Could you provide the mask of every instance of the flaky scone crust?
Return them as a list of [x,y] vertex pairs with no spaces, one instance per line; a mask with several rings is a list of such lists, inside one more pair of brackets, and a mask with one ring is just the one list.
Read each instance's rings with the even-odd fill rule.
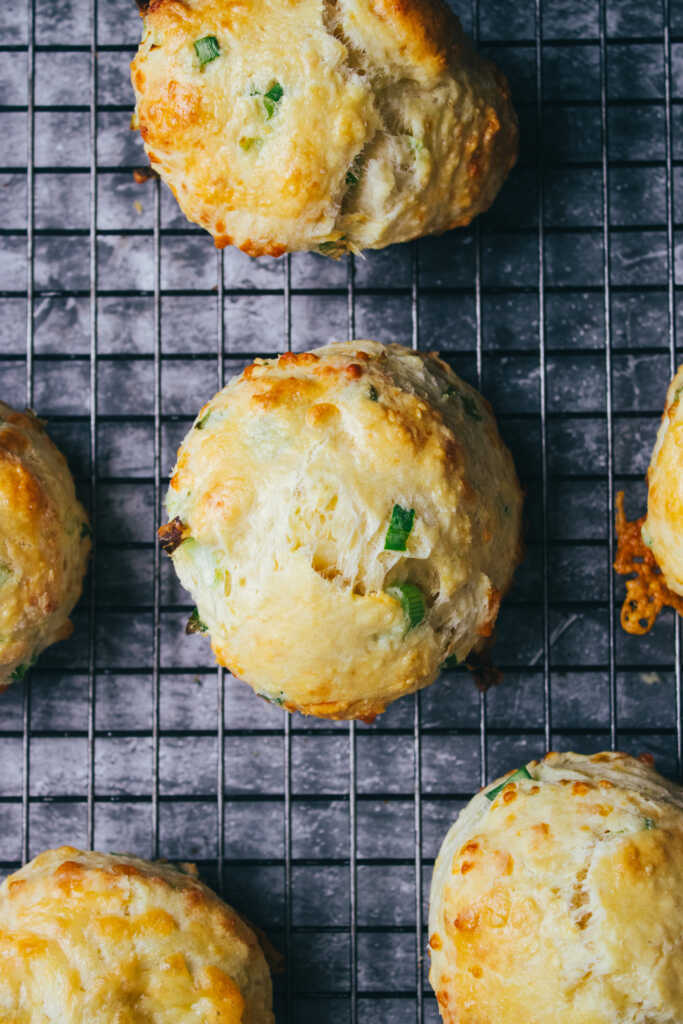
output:
[[22,676],[47,646],[68,636],[72,630],[69,615],[80,595],[90,549],[90,531],[85,511],[76,497],[73,480],[64,457],[48,437],[40,420],[30,412],[19,413],[0,401],[0,690]]
[[679,1024],[683,1019],[683,791],[641,761],[615,752],[588,756],[552,753],[526,767],[533,778],[518,778],[502,788],[491,803],[483,790],[465,807],[445,838],[434,868],[429,913],[430,977],[445,1024],[639,1024]]
[[163,863],[151,863],[127,856],[85,853],[71,847],[63,847],[40,855],[0,885],[0,1021],[4,1024],[198,1024],[273,1024],[270,972],[255,935],[237,914],[199,881]]
[[[368,718],[382,711],[389,702],[432,682],[445,658],[453,653],[462,660],[492,632],[500,603],[520,556],[521,494],[511,457],[503,444],[488,403],[435,356],[370,341],[355,341],[255,362],[203,407],[180,448],[167,499],[169,522],[160,532],[183,585],[191,592],[218,660],[262,695],[290,709],[329,718]],[[425,619],[409,630],[401,603],[386,590],[395,582],[410,582],[422,588],[427,606]],[[405,553],[383,549],[394,504],[416,513]]]
[[[492,202],[517,156],[517,124],[504,75],[474,52],[455,17],[441,0],[154,0],[142,4],[145,32],[132,68],[136,117],[151,165],[170,186],[186,216],[211,232],[218,247],[233,244],[253,256],[319,248],[330,255],[373,248],[466,224]],[[195,40],[214,35],[221,55],[202,67],[194,49]],[[283,94],[272,109],[264,107],[262,98],[276,82]]]
[[683,595],[683,400],[683,366],[681,366],[668,388],[665,407],[648,471],[648,510],[642,533],[664,576],[668,588],[678,595]]

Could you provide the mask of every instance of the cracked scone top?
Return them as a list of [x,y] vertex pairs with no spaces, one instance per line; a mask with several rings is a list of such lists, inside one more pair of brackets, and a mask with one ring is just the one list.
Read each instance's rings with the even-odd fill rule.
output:
[[330,718],[369,717],[382,711],[388,703],[433,681],[447,655],[464,660],[492,631],[502,594],[507,590],[520,555],[521,494],[511,456],[503,444],[488,403],[435,356],[370,341],[354,341],[255,362],[203,407],[181,446],[167,497],[168,524],[159,531],[184,587],[190,591],[199,610],[193,625],[208,629],[216,659],[266,697],[293,710]]
[[76,496],[73,480],[64,457],[47,435],[40,420],[30,412],[19,413],[0,401],[0,690],[22,677],[46,647],[69,636],[72,630],[69,616],[80,595],[90,549],[90,531],[85,511]]
[[683,791],[641,761],[617,752],[587,756],[552,753],[483,790],[465,807],[444,840],[434,868],[429,913],[430,977],[445,1024],[677,1024],[683,1021]]
[[211,232],[218,246],[234,244],[253,256],[315,249],[330,255],[382,246],[469,223],[474,216],[489,207],[517,156],[517,124],[504,75],[474,52],[456,17],[438,0],[138,0],[145,19],[144,35],[131,69],[137,104],[134,124],[139,126],[151,165],[170,186],[186,216]]
[[0,885],[0,1021],[15,1024],[246,1024],[273,1024],[270,971],[255,935],[239,916],[198,880],[163,863],[151,863],[127,856],[84,853],[69,846],[44,852]]

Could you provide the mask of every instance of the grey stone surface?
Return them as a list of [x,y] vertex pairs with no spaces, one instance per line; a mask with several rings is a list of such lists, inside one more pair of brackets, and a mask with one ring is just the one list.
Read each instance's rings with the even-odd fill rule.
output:
[[[0,394],[18,407],[29,398],[68,457],[85,504],[96,503],[96,557],[70,640],[47,651],[25,685],[17,684],[0,698],[0,878],[28,855],[63,842],[197,861],[206,880],[220,884],[216,860],[222,843],[224,894],[288,952],[289,970],[277,984],[278,1021],[351,1024],[351,957],[357,962],[357,1020],[363,1024],[415,1022],[418,985],[424,986],[423,1023],[435,1024],[438,1010],[417,964],[416,877],[424,916],[431,866],[446,828],[481,781],[544,751],[544,618],[547,614],[551,746],[588,752],[608,746],[614,712],[619,746],[633,752],[651,751],[663,771],[676,775],[674,617],[668,612],[644,639],[623,635],[617,618],[624,585],[611,574],[608,549],[610,494],[623,487],[631,515],[644,508],[644,480],[670,369],[668,299],[670,260],[674,274],[676,330],[681,324],[683,170],[676,164],[667,178],[664,31],[660,6],[627,0],[605,0],[606,48],[601,54],[599,0],[542,0],[539,27],[533,1],[452,0],[451,5],[509,77],[521,125],[520,161],[493,209],[470,228],[359,258],[352,269],[356,335],[412,343],[414,283],[419,345],[438,350],[491,400],[527,491],[527,557],[500,616],[495,657],[506,673],[502,685],[481,696],[464,670],[450,671],[420,697],[399,702],[373,724],[330,723],[287,716],[225,672],[219,680],[207,640],[183,634],[191,603],[165,558],[160,561],[159,670],[154,664],[155,362],[155,208],[159,193],[159,467],[162,494],[179,443],[200,406],[220,386],[218,358],[222,325],[226,379],[256,354],[272,354],[286,345],[285,262],[214,249],[210,239],[186,221],[165,186],[134,183],[131,170],[146,163],[139,136],[128,129],[133,102],[127,69],[141,29],[133,0],[35,0],[36,85],[30,98],[27,73],[28,5],[4,4],[0,10]],[[347,336],[349,265],[298,253],[290,261],[292,347],[297,350]],[[670,4],[673,161],[683,160],[683,6]],[[26,389],[29,99],[34,109],[32,394]],[[96,461],[91,494],[91,325],[96,322]],[[607,228],[612,404],[607,391],[604,215]],[[24,714],[29,722],[27,829],[22,815]],[[674,253],[667,252],[668,189],[673,202]],[[540,32],[542,103],[537,107],[536,28]],[[94,140],[90,138],[92,74],[98,90]],[[606,74],[605,134],[600,101],[602,57]],[[548,477],[544,511],[542,481],[544,436]],[[615,614],[610,652],[609,596],[613,586]],[[608,158],[608,193],[602,187],[603,144]],[[543,604],[543,563],[549,567],[547,610]],[[614,672],[616,707],[610,706],[610,664]],[[355,955],[349,925],[353,913],[357,929]],[[98,53],[89,51],[95,17]],[[98,173],[90,179],[93,141]],[[92,698],[94,737],[87,739]]]

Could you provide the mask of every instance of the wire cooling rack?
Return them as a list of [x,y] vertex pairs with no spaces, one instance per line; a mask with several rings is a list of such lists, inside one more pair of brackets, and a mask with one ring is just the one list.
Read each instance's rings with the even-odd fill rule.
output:
[[[0,876],[40,850],[63,842],[198,862],[203,876],[270,936],[288,957],[276,994],[278,1021],[355,1024],[437,1021],[423,956],[429,877],[440,840],[460,807],[482,782],[548,749],[651,751],[661,771],[676,777],[681,769],[680,625],[666,612],[646,638],[626,637],[617,623],[623,584],[612,576],[614,492],[624,488],[632,516],[645,506],[644,475],[676,352],[683,160],[683,4],[616,0],[460,0],[455,6],[466,28],[509,75],[522,128],[522,157],[493,210],[469,229],[337,264],[309,255],[255,262],[232,249],[216,255],[210,239],[187,223],[157,180],[135,185],[131,171],[145,162],[138,137],[128,129],[133,104],[127,69],[141,30],[132,0],[39,0],[0,6],[0,148],[0,392],[11,404],[34,406],[67,456],[96,526],[95,556],[71,640],[47,651],[25,685],[14,685],[0,700]],[[252,357],[356,335],[438,350],[492,401],[527,490],[528,554],[499,620],[496,659],[506,674],[502,686],[481,695],[460,672],[393,706],[372,727],[288,717],[213,665],[207,642],[183,635],[189,604],[153,540],[177,445],[203,401]]]

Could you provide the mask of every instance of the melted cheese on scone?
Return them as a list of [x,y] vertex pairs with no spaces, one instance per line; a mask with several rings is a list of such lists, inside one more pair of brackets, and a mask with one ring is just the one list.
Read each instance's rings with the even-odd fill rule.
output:
[[[492,632],[501,596],[509,585],[520,554],[521,493],[510,454],[502,443],[488,403],[436,357],[365,340],[255,362],[205,405],[180,448],[166,503],[170,522],[161,532],[182,583],[192,594],[218,660],[268,698],[293,709],[332,718],[367,717],[380,712],[391,701],[432,682],[445,658],[454,653],[461,661]],[[388,535],[394,521],[411,523],[398,548]]]
[[372,248],[465,224],[490,205],[517,156],[517,126],[504,76],[472,51],[455,17],[440,0],[410,0],[397,4],[384,0],[254,0],[152,0],[146,6],[144,36],[131,70],[137,100],[136,117],[150,162],[170,186],[186,216],[212,232],[218,246],[234,244],[253,256],[313,249],[332,255]]
[[683,594],[683,365],[669,385],[665,407],[648,471],[648,510],[642,533],[645,541],[651,549],[670,590],[679,595]]
[[433,873],[429,913],[430,977],[445,1024],[652,1024],[678,1024],[683,1018],[683,791],[640,761],[617,752],[587,756],[554,753],[480,792],[463,810],[443,842]]
[[65,459],[48,437],[40,421],[31,413],[18,413],[0,401],[0,690],[23,675],[47,646],[69,635],[72,629],[69,615],[80,595],[90,547],[90,531],[85,511],[76,497],[74,484]]
[[238,915],[198,881],[165,864],[153,864],[130,857],[81,852],[68,846],[43,853],[0,885],[0,1021],[4,1024],[204,1024],[273,1024],[270,973],[256,937]]

